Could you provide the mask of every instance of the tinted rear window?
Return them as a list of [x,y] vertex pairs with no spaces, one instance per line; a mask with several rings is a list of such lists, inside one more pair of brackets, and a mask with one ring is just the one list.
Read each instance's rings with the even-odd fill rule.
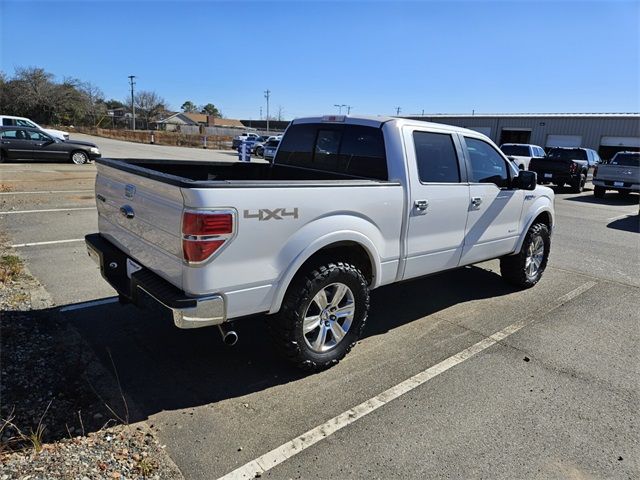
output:
[[355,125],[313,124],[300,124],[290,126],[282,140],[274,163],[303,167],[346,174],[350,176],[383,180],[388,179],[385,149],[382,131],[378,128]]
[[640,153],[634,154],[628,153],[623,154],[617,154],[608,162],[612,165],[629,166],[633,166],[640,167]]
[[422,182],[451,183],[456,183],[460,182],[460,176],[457,156],[451,135],[416,131],[413,134],[416,153],[416,157],[419,177]]
[[580,149],[551,149],[548,154],[548,158],[555,160],[587,160],[587,151]]
[[265,146],[270,147],[277,147],[279,143],[279,140],[269,140],[265,145]]
[[529,147],[525,146],[517,145],[504,145],[500,147],[500,148],[505,155],[518,156],[530,156]]

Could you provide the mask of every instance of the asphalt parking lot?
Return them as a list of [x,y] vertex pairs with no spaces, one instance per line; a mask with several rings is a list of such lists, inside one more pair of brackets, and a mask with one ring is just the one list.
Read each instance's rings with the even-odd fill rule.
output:
[[[58,307],[106,365],[113,359],[123,389],[136,405],[137,420],[149,423],[186,478],[217,478],[228,474],[282,478],[640,478],[640,328],[639,224],[637,195],[622,197],[612,192],[597,200],[590,189],[579,195],[556,189],[556,223],[549,266],[542,281],[533,289],[517,292],[500,279],[495,261],[373,291],[370,322],[359,345],[337,366],[319,374],[303,375],[276,357],[268,343],[263,318],[237,323],[240,340],[235,348],[224,347],[215,328],[183,332],[157,311],[143,311],[113,302],[114,291],[102,280],[96,266],[87,256],[82,237],[98,230],[92,190],[95,173],[94,165],[6,163],[0,166],[0,225],[33,274],[42,283]],[[234,153],[127,143],[77,135],[98,144],[104,156],[212,160],[233,160]]]

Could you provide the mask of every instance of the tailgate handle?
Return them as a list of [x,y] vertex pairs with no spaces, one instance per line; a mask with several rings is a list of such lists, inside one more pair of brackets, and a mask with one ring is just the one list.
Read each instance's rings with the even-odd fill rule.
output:
[[125,206],[120,207],[120,213],[125,217],[128,219],[132,219],[135,215],[134,211],[132,207],[128,205],[123,205]]

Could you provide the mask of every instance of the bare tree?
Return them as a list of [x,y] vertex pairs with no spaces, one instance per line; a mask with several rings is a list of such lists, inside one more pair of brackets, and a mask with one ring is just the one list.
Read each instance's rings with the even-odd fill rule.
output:
[[81,82],[77,87],[83,96],[85,103],[85,109],[86,115],[92,126],[96,126],[106,113],[106,107],[102,90],[98,87],[89,82]]
[[149,123],[159,117],[166,109],[166,101],[156,93],[152,91],[146,91],[142,90],[134,94],[134,102],[136,109],[145,121],[146,128],[149,128]]

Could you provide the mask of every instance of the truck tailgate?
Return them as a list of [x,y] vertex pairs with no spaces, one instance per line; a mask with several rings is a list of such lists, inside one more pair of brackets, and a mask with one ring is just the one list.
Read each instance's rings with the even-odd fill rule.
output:
[[182,288],[182,250],[181,229],[183,202],[181,190],[178,186],[160,182],[101,164],[97,164],[96,197],[100,233],[107,239],[116,245],[136,262],[154,272],[179,288]]
[[597,180],[622,182],[627,183],[640,183],[640,168],[636,166],[614,165],[605,164],[598,167]]

